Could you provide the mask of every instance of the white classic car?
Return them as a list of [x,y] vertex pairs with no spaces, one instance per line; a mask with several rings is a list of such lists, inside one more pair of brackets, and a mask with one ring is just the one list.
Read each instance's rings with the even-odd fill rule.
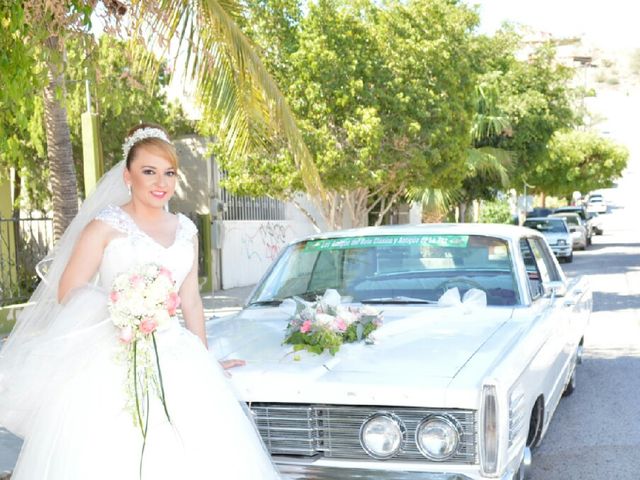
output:
[[[341,480],[394,479],[466,480],[491,478],[522,479],[531,463],[531,450],[540,443],[562,396],[575,390],[576,367],[581,360],[584,331],[591,311],[591,292],[584,278],[567,279],[542,236],[533,230],[512,226],[461,224],[366,228],[314,236],[287,246],[248,299],[247,305],[238,315],[210,321],[207,328],[210,346],[217,358],[243,358],[248,364],[232,371],[232,382],[239,396],[248,404],[266,446],[285,479]],[[291,345],[282,344],[291,314],[289,297],[312,300],[330,289],[336,289],[350,306],[372,305],[383,312],[383,325],[371,335],[376,341],[345,344],[336,354],[293,353]]]

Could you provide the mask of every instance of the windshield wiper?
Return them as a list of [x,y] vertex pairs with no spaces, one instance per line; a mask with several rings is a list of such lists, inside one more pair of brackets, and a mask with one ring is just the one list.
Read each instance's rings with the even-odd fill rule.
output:
[[294,295],[294,297],[299,297],[307,301],[316,301],[317,298],[323,296],[327,289],[325,288],[321,288],[323,289],[319,289],[311,290],[301,293]]
[[274,298],[274,299],[255,301],[248,304],[248,306],[278,306],[281,304],[283,300]]
[[414,303],[423,304],[436,304],[436,301],[419,298],[410,297],[402,296],[397,296],[395,297],[384,297],[361,300],[360,303],[367,304],[410,304]]

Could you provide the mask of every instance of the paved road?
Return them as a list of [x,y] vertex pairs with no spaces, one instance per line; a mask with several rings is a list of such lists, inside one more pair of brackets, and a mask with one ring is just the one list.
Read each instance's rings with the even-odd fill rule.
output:
[[606,99],[612,125],[606,127],[617,134],[617,138],[628,146],[632,154],[629,167],[617,188],[604,193],[614,204],[610,213],[603,216],[606,228],[605,235],[595,238],[594,245],[585,252],[577,252],[573,263],[562,265],[568,275],[588,275],[594,292],[594,311],[585,339],[585,360],[578,370],[578,388],[571,397],[566,398],[561,402],[548,432],[541,446],[534,452],[532,480],[640,480],[640,340],[640,137],[633,122],[622,122],[623,117],[614,113],[623,111],[634,112],[640,104],[640,98],[617,95]]
[[[638,480],[640,476],[640,401],[640,234],[634,233],[618,222],[608,221],[609,225],[617,224],[617,228],[609,228],[602,237],[598,237],[590,249],[575,255],[573,264],[564,267],[567,275],[588,274],[594,293],[594,311],[585,339],[585,359],[578,371],[578,388],[571,397],[562,400],[541,447],[534,453],[532,480],[539,480],[606,480]],[[608,220],[630,219],[627,211],[614,211]]]

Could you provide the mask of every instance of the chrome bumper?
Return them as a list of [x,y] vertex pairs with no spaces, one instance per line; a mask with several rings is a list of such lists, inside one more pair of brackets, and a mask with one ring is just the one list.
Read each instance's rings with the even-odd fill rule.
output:
[[[382,469],[360,468],[356,466],[335,466],[293,462],[289,463],[281,463],[275,463],[283,480],[477,480],[487,478],[482,476],[478,472],[466,474],[451,472],[434,472],[412,471],[393,469]],[[510,470],[499,477],[491,477],[495,480],[513,480],[515,472]]]
[[330,467],[320,467],[297,465],[278,465],[278,470],[282,476],[282,480],[472,480],[471,478],[463,475],[448,473],[437,473],[393,471]]
[[565,257],[570,255],[572,251],[572,247],[568,245],[564,246],[557,246],[553,245],[555,246],[551,246],[551,248],[553,252],[556,257]]

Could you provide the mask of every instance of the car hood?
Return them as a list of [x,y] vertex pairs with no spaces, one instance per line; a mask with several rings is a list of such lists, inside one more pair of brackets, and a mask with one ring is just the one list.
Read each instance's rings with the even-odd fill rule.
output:
[[358,386],[383,394],[386,389],[410,396],[410,391],[421,389],[421,394],[428,395],[430,390],[443,390],[478,350],[513,315],[513,307],[490,307],[467,309],[463,307],[413,306],[384,306],[384,324],[375,334],[375,344],[358,343],[345,345],[333,356],[326,352],[321,355],[310,354],[306,352],[293,353],[291,345],[281,345],[290,314],[282,308],[249,308],[235,316],[208,323],[207,328],[210,349],[216,358],[239,358],[247,361],[247,366],[232,370],[235,385],[239,390],[239,395],[247,401],[305,401],[305,397],[318,401],[331,401],[334,396],[329,392],[339,390],[344,393],[348,385],[356,402]]

